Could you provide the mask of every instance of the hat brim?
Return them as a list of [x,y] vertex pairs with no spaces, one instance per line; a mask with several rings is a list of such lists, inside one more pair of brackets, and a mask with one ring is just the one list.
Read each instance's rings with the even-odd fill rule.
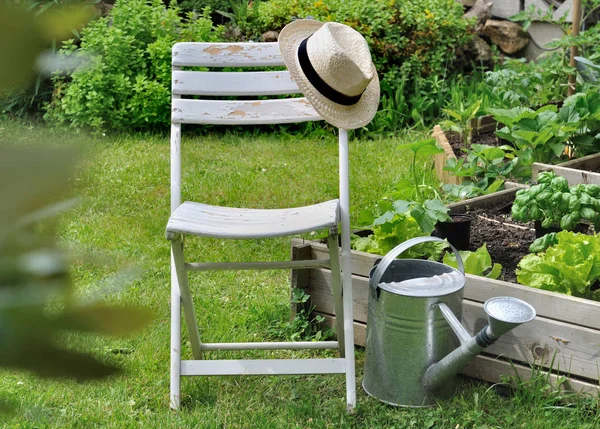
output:
[[293,80],[295,81],[302,92],[322,118],[336,127],[347,129],[361,128],[371,122],[378,109],[380,96],[380,88],[378,76],[374,66],[373,70],[374,76],[357,103],[350,106],[340,105],[328,99],[315,89],[305,76],[299,63],[297,52],[299,44],[305,39],[317,31],[325,23],[313,20],[296,20],[285,27],[281,32],[278,39],[280,52]]

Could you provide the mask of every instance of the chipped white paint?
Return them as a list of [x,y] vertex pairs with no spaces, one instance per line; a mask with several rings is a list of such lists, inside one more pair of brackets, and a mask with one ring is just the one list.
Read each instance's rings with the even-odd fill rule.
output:
[[209,351],[236,350],[291,350],[314,349],[337,349],[339,345],[337,341],[324,341],[320,342],[316,341],[310,341],[306,342],[299,341],[295,342],[259,342],[237,343],[208,343],[202,344],[202,351]]
[[174,99],[172,106],[172,121],[177,123],[198,124],[241,125],[289,123],[319,120],[321,119],[310,103],[304,97],[294,99],[241,101]]
[[[340,130],[340,199],[304,207],[269,210],[219,207],[190,202],[181,204],[181,173],[180,164],[181,142],[181,124],[251,125],[304,122],[322,119],[306,98],[284,98],[245,100],[205,100],[198,97],[262,96],[276,96],[300,93],[287,71],[250,71],[244,72],[180,71],[183,66],[216,67],[258,67],[283,65],[277,43],[235,44],[211,43],[179,43],[173,47],[172,100],[171,168],[172,213],[167,226],[167,238],[173,240],[172,264],[171,377],[171,408],[179,408],[180,375],[264,374],[319,374],[338,373],[346,375],[347,408],[351,411],[356,403],[355,370],[352,321],[352,293],[349,262],[348,151],[346,130]],[[297,262],[226,263],[186,263],[182,249],[181,235],[192,235],[234,239],[277,237],[330,228],[329,257],[317,262],[310,262],[310,266],[332,266],[340,277],[340,271],[337,227],[341,220],[344,230],[342,263],[344,274],[343,288],[335,287],[335,302],[337,314],[345,314],[344,323],[338,324],[338,343],[318,343],[319,348],[337,347],[340,352],[340,359],[311,359],[235,360],[228,361],[202,360],[202,352],[212,348],[234,350],[250,348],[249,344],[203,345],[200,340],[194,317],[191,292],[187,285],[187,271],[210,269],[266,269],[298,268]],[[181,361],[180,307],[183,302],[195,360]],[[260,343],[253,348],[275,349],[284,347],[281,342],[270,345]]]
[[204,376],[225,375],[284,375],[325,374],[331,374],[336,373],[343,374],[345,371],[345,359],[337,358],[330,358],[326,359],[280,359],[258,360],[222,360],[200,361],[181,361],[181,376],[187,376],[200,375]]
[[221,207],[192,202],[186,202],[180,205],[170,217],[167,227],[167,231],[172,234],[186,233],[191,235],[238,239],[251,238],[262,238],[292,235],[336,226],[338,222],[338,199],[322,203],[303,207],[284,209],[250,209]]
[[277,42],[269,43],[204,43],[187,42],[174,44],[172,52],[172,65],[177,66],[233,67],[264,66],[284,66],[284,62],[281,58]]
[[185,95],[226,96],[251,96],[299,94],[300,90],[297,85],[292,79],[288,71],[260,72],[205,72],[183,71],[174,71],[172,75],[172,86],[173,94]]

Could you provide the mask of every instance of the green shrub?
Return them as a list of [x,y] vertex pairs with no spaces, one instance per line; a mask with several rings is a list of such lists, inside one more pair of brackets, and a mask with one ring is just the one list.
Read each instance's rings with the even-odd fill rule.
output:
[[207,6],[213,11],[219,10],[224,11],[230,10],[230,4],[229,0],[182,0],[178,2],[179,8],[184,12],[194,11],[197,12],[202,12]]
[[259,32],[270,30],[279,30],[295,17],[300,18],[312,17],[322,21],[334,21],[344,23],[354,28],[364,35],[370,46],[378,72],[393,87],[393,83],[403,75],[425,76],[434,75],[443,76],[454,59],[455,49],[465,44],[470,38],[467,22],[462,19],[463,9],[461,4],[453,0],[378,0],[332,0],[328,1],[288,0],[270,0],[261,3],[256,20]]
[[59,76],[55,78],[54,96],[44,117],[51,122],[69,124],[75,127],[90,127],[96,130],[110,129],[121,130],[161,127],[169,123],[170,103],[171,46],[178,41],[212,41],[220,39],[222,28],[213,26],[208,8],[198,17],[191,11],[183,20],[178,14],[178,9],[173,7],[165,9],[160,0],[118,0],[108,17],[98,19],[83,29],[81,35],[81,43],[78,48],[72,39],[64,44],[62,52],[84,56],[90,60],[86,67],[76,70],[69,76]]
[[441,110],[450,95],[447,82],[455,57],[455,51],[471,38],[466,21],[462,19],[463,9],[460,3],[453,0],[327,0],[268,0],[261,3],[253,22],[255,35],[270,30],[280,30],[293,19],[310,17],[322,21],[334,21],[347,24],[363,34],[370,47],[375,65],[381,78],[381,104],[379,112],[367,129],[367,135],[389,135],[406,126],[429,127],[432,122],[439,120]]

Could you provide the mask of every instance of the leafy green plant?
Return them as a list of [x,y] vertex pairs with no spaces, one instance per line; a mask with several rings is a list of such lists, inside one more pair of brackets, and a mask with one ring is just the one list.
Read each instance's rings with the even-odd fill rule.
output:
[[[390,193],[387,197],[392,200],[405,200],[423,203],[428,199],[441,199],[439,190],[432,184],[436,182],[427,173],[432,171],[428,165],[431,165],[431,156],[444,151],[437,146],[436,139],[429,138],[400,146],[403,148],[408,148],[412,153],[409,171],[410,178],[403,178],[397,181],[395,185],[395,190]],[[418,163],[418,158],[426,158],[425,166],[421,169]]]
[[[485,243],[475,251],[458,251],[463,262],[465,273],[496,279],[500,276],[502,268],[501,264],[493,263]],[[450,266],[457,268],[456,256],[453,252],[449,251],[444,254],[443,263]]]
[[600,290],[591,290],[592,286],[600,279],[600,235],[589,235],[567,231],[561,231],[554,236],[555,244],[547,248],[544,252],[526,255],[519,263],[517,271],[517,279],[519,283],[529,286],[590,299],[600,299]]
[[[35,45],[44,58],[55,57],[60,41],[73,36],[86,20],[92,17],[94,11],[90,6],[95,1],[89,0],[78,1],[68,0],[59,0],[37,1],[26,1],[4,2],[8,5],[12,3],[19,8],[26,8],[29,13],[27,21],[31,20],[38,25],[37,34],[47,36],[42,40],[34,41],[29,39],[31,46]],[[41,119],[43,112],[43,106],[51,100],[53,87],[49,72],[39,65],[44,62],[38,57],[39,63],[22,75],[29,78],[26,86],[16,86],[8,85],[0,91],[0,112],[12,117]],[[18,33],[27,38],[32,34],[25,29],[17,27],[25,20],[16,19],[12,12],[3,9],[4,20],[0,23],[12,36]],[[19,53],[24,57],[28,57],[30,47],[26,47],[27,54]],[[58,21],[61,25],[55,25]],[[2,52],[10,52],[3,49]]]
[[503,184],[505,179],[510,177],[518,164],[518,159],[514,155],[514,149],[509,146],[494,147],[494,146],[474,144],[469,148],[462,150],[467,153],[467,158],[449,158],[446,163],[444,170],[449,172],[458,177],[465,177],[470,179],[476,187],[487,193],[497,191]]
[[[463,11],[462,6],[454,2],[442,0],[419,0],[411,2],[402,2],[394,0],[386,0],[382,3],[365,0],[331,0],[327,1],[301,0],[270,0],[262,3],[257,18],[258,32],[282,29],[293,17],[304,18],[310,16],[317,20],[340,22],[351,26],[365,36],[371,48],[377,69],[391,85],[399,75],[413,76],[420,75],[443,75],[446,68],[454,59],[455,47],[464,45],[469,39],[468,23],[462,19]],[[391,70],[393,75],[387,75]],[[399,73],[402,66],[404,71]]]
[[241,38],[248,38],[253,36],[251,33],[251,22],[255,17],[257,15],[260,4],[260,0],[229,0],[230,11],[216,10],[216,12],[230,20],[230,24],[234,28],[228,32],[236,35],[239,31],[243,37]]
[[518,190],[511,211],[513,219],[525,222],[530,221],[540,221],[542,227],[547,228],[552,226],[559,227],[564,230],[572,230],[583,219],[592,223],[597,230],[600,225],[600,186],[591,184],[581,184],[569,188],[567,180],[562,177],[557,177],[553,171],[539,173],[536,180],[538,184],[526,189]]
[[[384,255],[399,244],[411,238],[428,235],[433,231],[437,222],[449,220],[448,209],[440,200],[428,200],[422,203],[403,201],[393,201],[384,199],[372,210],[363,210],[358,221],[373,232],[367,237],[352,236],[352,245],[355,250]],[[412,248],[403,254],[403,257],[418,257],[425,256],[436,260],[440,258],[445,245],[438,243],[423,243]]]
[[574,58],[576,62],[576,67],[579,74],[584,81],[589,83],[594,84],[598,82],[598,76],[600,72],[600,66],[592,61],[584,57],[579,56],[575,56]]
[[529,108],[519,107],[511,109],[487,109],[493,115],[494,119],[505,126],[495,132],[499,137],[510,142],[516,149],[515,154],[523,165],[529,167],[534,161],[549,163],[554,162],[563,155],[568,141],[577,129],[579,118],[573,107],[567,106],[562,107],[559,112],[555,105],[546,105],[535,111]]
[[315,306],[308,307],[307,304],[311,296],[306,294],[304,290],[300,288],[292,289],[291,304],[304,304],[304,306],[297,312],[292,320],[283,322],[282,321],[274,322],[267,330],[268,334],[275,338],[282,338],[288,341],[324,341],[333,337],[333,331],[328,328],[323,329],[325,318],[320,315],[312,316]]
[[252,22],[252,32],[258,34],[270,30],[280,30],[294,18],[304,19],[309,17],[322,21],[335,21],[349,25],[364,35],[369,45],[375,65],[381,78],[382,104],[372,123],[359,132],[364,135],[391,135],[402,127],[412,126],[427,129],[434,121],[438,121],[442,109],[450,96],[450,90],[460,76],[452,76],[451,70],[456,57],[454,53],[470,39],[467,22],[462,19],[463,12],[461,4],[445,0],[419,0],[412,2],[389,0],[374,2],[367,0],[330,0],[326,1],[302,0],[268,0],[262,2],[256,17]]
[[496,192],[502,189],[504,182],[502,179],[497,179],[490,185],[486,187],[480,187],[485,182],[474,182],[470,180],[465,180],[458,184],[446,184],[441,187],[444,193],[443,197],[446,202],[454,202],[489,194]]
[[540,58],[536,61],[528,62],[524,59],[512,59],[508,58],[495,70],[485,72],[485,85],[482,90],[485,101],[484,105],[496,108],[512,108],[520,106],[535,106],[544,105],[550,102],[564,99],[567,91],[566,85],[557,84],[557,82],[567,82],[568,68],[565,59],[557,53],[553,53]]
[[441,122],[440,125],[443,129],[453,131],[460,134],[466,148],[469,148],[471,144],[472,121],[476,116],[480,109],[483,100],[479,100],[471,105],[464,105],[462,100],[455,109],[446,108],[442,110],[451,118]]
[[[219,10],[224,11],[230,11],[230,0],[182,0],[177,2],[178,6],[185,15],[189,12],[202,13],[206,7],[209,7],[211,11],[215,11]],[[218,14],[217,16],[214,18],[218,18]]]
[[526,31],[529,27],[533,21],[554,22],[553,13],[553,9],[548,7],[548,11],[544,11],[538,7],[534,4],[530,4],[527,8],[514,15],[508,18],[510,21],[517,22],[521,22],[522,27]]
[[[19,149],[3,141],[0,148],[1,179],[4,183],[13,182],[13,185],[0,189],[0,195],[5,202],[4,210],[0,211],[0,292],[2,299],[0,318],[3,340],[0,344],[0,367],[30,371],[43,377],[74,378],[81,381],[106,377],[119,371],[116,365],[103,361],[92,354],[72,349],[65,344],[63,334],[70,332],[77,332],[121,335],[143,327],[151,321],[149,311],[124,306],[108,305],[99,299],[77,298],[69,274],[69,265],[65,254],[56,243],[53,226],[54,218],[73,205],[73,200],[64,200],[77,157],[73,151],[35,148]],[[126,280],[124,275],[115,281]]]
[[213,26],[209,9],[205,9],[200,16],[190,13],[182,20],[176,7],[165,8],[160,0],[117,0],[109,16],[96,20],[82,30],[80,47],[72,40],[66,41],[61,52],[72,55],[89,57],[88,67],[77,69],[67,77],[57,76],[54,81],[55,87],[52,101],[44,118],[54,123],[68,124],[74,127],[88,127],[97,131],[109,129],[120,130],[159,128],[168,124],[170,116],[170,54],[172,45],[179,41],[213,41],[221,38],[222,28]]
[[598,152],[600,148],[600,92],[595,88],[584,92],[575,94],[565,99],[563,109],[569,109],[573,118],[577,118],[577,129],[575,134],[570,138],[569,143],[576,157]]

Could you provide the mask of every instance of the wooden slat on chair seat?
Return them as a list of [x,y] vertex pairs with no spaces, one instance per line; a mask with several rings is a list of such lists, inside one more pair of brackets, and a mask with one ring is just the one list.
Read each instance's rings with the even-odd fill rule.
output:
[[257,96],[276,95],[299,94],[300,91],[296,83],[292,80],[288,71],[258,72],[215,72],[173,71],[172,76],[172,88],[173,94],[184,95],[227,96]]
[[197,124],[239,125],[293,123],[320,120],[320,117],[311,104],[306,98],[296,98],[292,99],[256,100],[247,101],[176,99],[172,99],[172,123]]
[[309,206],[285,209],[249,209],[222,207],[190,202],[186,202],[179,206],[171,216],[167,225],[167,237],[171,238],[179,234],[187,234],[210,237],[242,239],[247,238],[262,238],[283,236],[297,234],[335,226],[339,221],[339,200],[332,200],[326,202]]

